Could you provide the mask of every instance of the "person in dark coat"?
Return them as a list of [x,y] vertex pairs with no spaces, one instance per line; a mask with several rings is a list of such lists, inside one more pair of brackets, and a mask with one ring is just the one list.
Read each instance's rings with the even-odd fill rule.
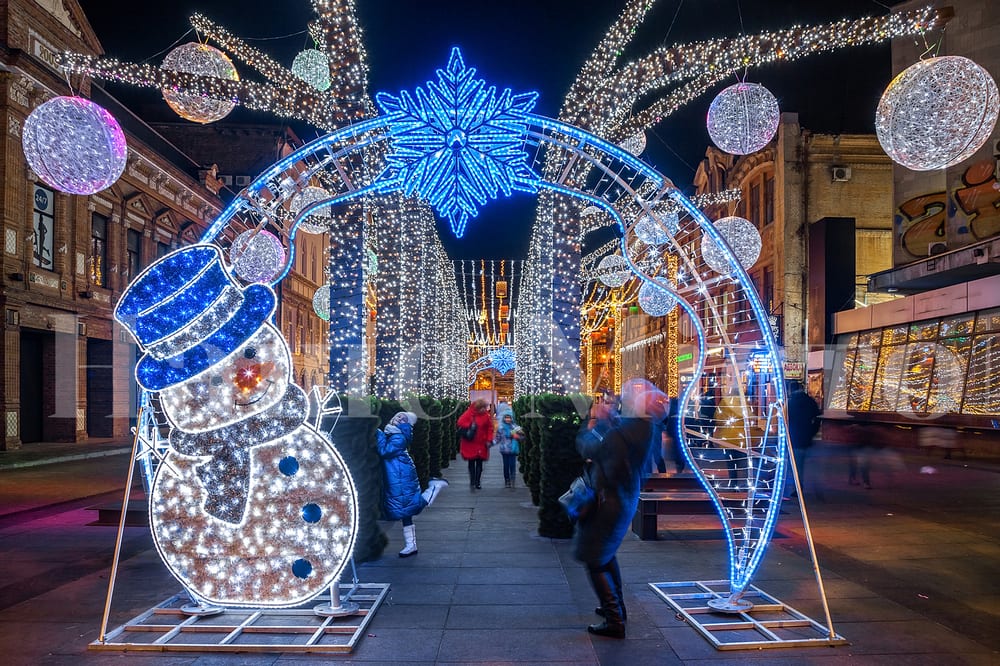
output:
[[407,450],[412,438],[412,429],[417,417],[413,412],[400,412],[394,415],[384,430],[377,431],[377,442],[383,470],[383,497],[382,510],[384,520],[402,520],[405,547],[399,553],[399,557],[408,557],[418,554],[413,517],[434,501],[439,491],[448,484],[444,479],[431,479],[427,490],[422,494],[416,468]]
[[483,462],[489,459],[489,449],[494,437],[494,428],[493,419],[488,410],[489,403],[483,399],[475,399],[469,407],[457,420],[457,427],[460,433],[467,430],[474,422],[476,427],[475,433],[472,438],[460,437],[460,453],[463,459],[468,461],[470,484],[472,490],[481,489],[481,482]]
[[621,419],[602,434],[589,430],[582,432],[577,444],[580,455],[591,462],[598,503],[596,507],[577,522],[574,535],[573,556],[585,565],[600,605],[595,611],[604,618],[604,622],[587,626],[591,633],[616,638],[624,638],[626,617],[621,576],[616,554],[637,510],[643,465],[648,458],[653,444],[654,422],[666,419],[669,398],[647,380],[634,379],[627,382],[623,391]]
[[[788,398],[787,416],[788,420],[787,427],[795,464],[800,484],[804,486],[805,464],[809,450],[813,443],[813,438],[819,430],[821,409],[813,398],[805,392],[800,383],[792,380],[789,385],[790,392]],[[789,496],[793,498],[796,494],[794,487]]]

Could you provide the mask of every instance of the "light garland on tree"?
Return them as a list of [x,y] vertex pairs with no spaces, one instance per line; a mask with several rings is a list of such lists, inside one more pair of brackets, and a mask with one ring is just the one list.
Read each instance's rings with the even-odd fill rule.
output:
[[996,83],[987,71],[969,59],[959,56],[943,56],[918,62],[900,73],[887,87],[880,100],[875,117],[876,134],[882,147],[892,160],[912,170],[921,171],[949,168],[971,157],[992,134],[1000,111],[1000,97]]
[[102,107],[83,98],[65,96],[52,98],[32,110],[25,121],[22,133],[22,147],[29,166],[43,182],[60,191],[72,194],[92,194],[107,188],[121,177],[127,162],[127,148],[124,135],[117,121]]

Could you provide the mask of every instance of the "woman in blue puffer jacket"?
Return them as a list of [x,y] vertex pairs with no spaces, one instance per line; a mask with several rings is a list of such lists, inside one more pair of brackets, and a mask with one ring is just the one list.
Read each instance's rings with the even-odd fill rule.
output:
[[427,490],[421,493],[417,471],[407,449],[412,440],[413,428],[417,418],[413,412],[400,412],[394,415],[384,430],[377,431],[378,448],[383,470],[383,518],[387,520],[402,520],[405,546],[399,553],[399,557],[408,557],[417,554],[417,549],[413,516],[421,512],[424,507],[432,503],[440,489],[448,485],[444,479],[431,479]]

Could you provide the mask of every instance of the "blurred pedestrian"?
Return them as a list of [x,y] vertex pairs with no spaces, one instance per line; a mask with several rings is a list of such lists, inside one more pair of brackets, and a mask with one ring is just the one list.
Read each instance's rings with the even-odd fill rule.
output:
[[[787,412],[788,421],[787,426],[789,438],[800,485],[805,488],[805,465],[808,453],[813,444],[813,440],[819,429],[822,410],[813,398],[805,392],[801,384],[794,380],[789,383],[789,390]],[[794,487],[788,495],[795,498],[796,494]]]
[[597,498],[596,506],[576,523],[573,557],[584,564],[600,604],[594,611],[605,619],[600,623],[588,625],[588,632],[615,638],[625,638],[626,614],[621,575],[616,555],[617,550],[630,526],[638,505],[643,463],[648,459],[653,441],[653,422],[666,418],[668,397],[643,378],[626,381],[623,392],[621,418],[603,432],[588,429],[581,432],[576,443],[581,456],[590,461],[596,471],[593,476]]
[[384,429],[377,431],[378,452],[381,458],[383,475],[383,498],[382,509],[384,520],[401,520],[403,526],[404,546],[398,556],[403,558],[418,554],[413,517],[433,502],[440,490],[449,484],[443,479],[431,479],[427,490],[421,493],[417,470],[407,450],[412,440],[412,430],[417,418],[413,412],[397,412]]
[[457,427],[460,433],[460,451],[462,458],[468,462],[470,485],[471,490],[481,489],[481,480],[484,461],[489,460],[489,450],[494,434],[494,425],[492,416],[489,411],[489,404],[485,399],[477,398],[457,420]]
[[669,401],[668,414],[665,422],[664,435],[664,449],[669,451],[674,462],[676,473],[680,474],[684,472],[686,468],[686,458],[682,448],[682,440],[679,431],[679,401],[678,397],[671,397]]
[[523,430],[514,421],[512,412],[497,410],[500,417],[500,422],[495,434],[493,442],[498,447],[502,457],[505,488],[515,488],[517,457],[520,450],[520,442],[523,438]]

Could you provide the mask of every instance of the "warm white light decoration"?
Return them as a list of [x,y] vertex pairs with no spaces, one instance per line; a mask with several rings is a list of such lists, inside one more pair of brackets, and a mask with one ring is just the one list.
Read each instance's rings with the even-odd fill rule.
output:
[[[307,217],[299,222],[298,229],[303,232],[315,234],[327,232],[330,228],[330,222],[332,215],[331,210],[328,206],[317,209]],[[308,186],[292,198],[290,206],[290,211],[297,214],[300,210],[313,203],[331,198],[330,193],[322,187]]]
[[307,423],[308,403],[303,390],[292,382],[292,355],[280,332],[269,323],[277,300],[271,288],[255,284],[244,288],[225,271],[218,247],[197,244],[167,255],[136,277],[121,298],[114,316],[135,337],[143,352],[135,376],[144,390],[158,392],[159,403],[170,427],[169,450],[157,470],[150,492],[150,524],[155,546],[168,569],[196,599],[225,606],[284,607],[301,604],[327,591],[352,555],[357,529],[357,493],[345,463],[331,443]]
[[[161,69],[234,81],[238,81],[239,77],[233,64],[225,54],[210,45],[191,42],[179,46],[168,53],[161,65]],[[187,92],[180,89],[163,87],[163,96],[168,105],[181,117],[194,122],[205,124],[220,120],[229,114],[235,106],[236,102],[211,98],[196,91]]]
[[633,155],[637,156],[641,154],[647,145],[646,136],[644,132],[640,132],[627,138],[620,143],[619,146]]
[[[741,217],[731,216],[719,220],[713,223],[717,230],[732,250],[736,258],[744,269],[748,269],[756,262],[759,257],[762,245],[760,233],[751,222]],[[706,233],[702,236],[701,247],[702,258],[706,264],[718,273],[725,275],[731,273],[731,268],[723,249]]]
[[669,242],[672,235],[676,234],[679,228],[679,218],[676,210],[670,210],[658,215],[658,220],[648,215],[643,215],[634,227],[634,233],[640,240],[649,245],[659,246]]
[[773,94],[761,85],[754,83],[740,82],[725,89],[713,100],[708,111],[707,126],[710,137],[715,145],[728,153],[744,155],[758,151],[768,144],[776,133],[780,117],[777,101]]
[[315,49],[306,49],[296,55],[292,65],[292,72],[301,79],[321,91],[327,90],[331,85],[329,60],[326,54]]
[[673,309],[677,303],[676,298],[669,292],[651,282],[643,282],[638,294],[638,303],[640,308],[648,315],[657,317],[666,315],[669,311]]
[[616,288],[622,286],[633,275],[625,258],[617,254],[613,254],[605,257],[599,262],[595,272],[599,280],[608,287]]
[[83,98],[62,96],[53,98],[35,108],[25,121],[22,134],[22,146],[29,166],[44,182],[58,190],[73,194],[91,194],[107,188],[119,178],[125,167],[127,159],[127,147],[121,128],[108,111],[96,104]]
[[1000,103],[997,85],[989,73],[973,61],[960,56],[943,56],[918,62],[900,73],[884,91],[876,112],[875,125],[879,142],[891,159],[909,169],[923,171],[948,168],[970,158],[990,137],[996,124]]
[[331,290],[329,285],[324,285],[315,290],[312,300],[312,304],[315,312],[323,321],[329,321],[330,317],[330,296]]
[[229,250],[230,261],[236,274],[247,282],[268,282],[275,277],[283,266],[285,261],[285,252],[280,240],[266,230],[256,230],[252,229],[241,233],[233,242]]

